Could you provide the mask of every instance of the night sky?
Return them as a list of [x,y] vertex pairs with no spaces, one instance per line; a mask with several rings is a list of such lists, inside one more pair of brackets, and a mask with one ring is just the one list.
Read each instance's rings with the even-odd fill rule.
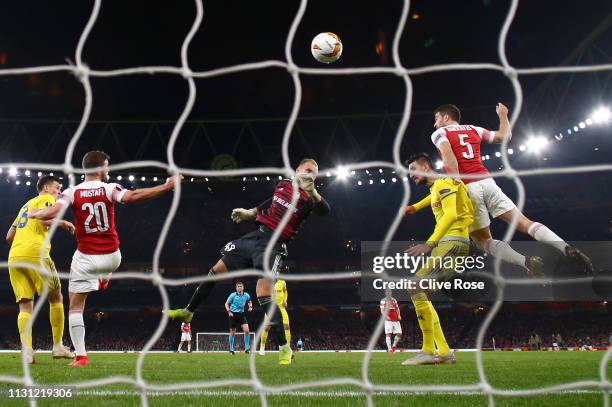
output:
[[[406,94],[401,78],[393,75],[314,76],[302,75],[303,94],[300,117],[331,116],[329,120],[301,121],[303,142],[293,138],[290,153],[294,162],[304,155],[314,155],[323,167],[363,160],[391,160],[391,146]],[[293,87],[289,74],[281,68],[274,68],[197,80],[198,97],[190,121],[278,118],[277,122],[259,122],[248,129],[256,135],[237,140],[245,122],[209,124],[206,129],[214,147],[195,134],[195,126],[186,126],[177,143],[176,155],[179,165],[209,169],[215,154],[232,153],[240,165],[280,165],[280,141],[293,99]],[[91,119],[104,124],[88,126],[78,146],[77,155],[94,147],[109,151],[116,162],[138,159],[165,159],[165,141],[187,98],[187,84],[181,77],[169,75],[92,78],[94,101]],[[0,160],[63,162],[63,153],[83,109],[83,87],[70,73],[47,74],[0,77],[0,132],[20,140],[2,145]],[[105,0],[99,17],[86,44],[83,59],[93,69],[109,69],[142,65],[180,65],[180,46],[195,17],[195,5],[192,1],[158,2]],[[450,1],[413,1],[400,46],[401,62],[408,67],[457,62],[498,62],[497,41],[510,1],[480,0]],[[509,61],[517,67],[610,63],[612,30],[606,26],[579,55],[569,55],[612,11],[608,0],[592,0],[580,8],[578,3],[543,0],[521,2],[506,44]],[[204,20],[189,49],[189,61],[194,71],[269,59],[284,60],[284,43],[299,2],[251,2],[245,1],[204,1]],[[292,55],[299,66],[326,68],[311,57],[309,47],[312,37],[321,31],[333,31],[341,37],[344,47],[342,58],[330,67],[392,66],[391,44],[403,3],[397,0],[381,2],[341,1],[310,1],[294,41]],[[93,1],[40,3],[34,12],[30,4],[11,3],[0,16],[0,69],[62,63],[74,59],[74,48],[93,5]],[[414,76],[413,115],[402,146],[405,153],[434,149],[429,141],[432,108],[444,103],[455,103],[463,109],[464,122],[496,127],[495,103],[501,101],[513,107],[514,97],[509,80],[497,71],[480,70],[444,72]],[[587,117],[593,107],[611,100],[610,72],[569,75],[540,75],[521,78],[527,100],[514,133],[517,144],[534,131],[550,136]],[[594,129],[583,139],[567,138],[548,164],[563,165],[602,162],[609,129]],[[105,121],[134,120],[149,122],[166,121],[144,147],[140,146],[150,128],[145,124],[117,127],[114,138],[101,134]],[[372,120],[348,120],[340,131],[334,118],[338,115],[375,115]],[[384,114],[390,114],[390,126],[373,142]],[[25,123],[22,137],[14,125],[24,119],[44,120],[42,124]],[[517,160],[517,167],[531,167],[545,164],[531,159]],[[69,123],[65,129],[56,130],[61,121]],[[592,154],[594,145],[603,153]]]

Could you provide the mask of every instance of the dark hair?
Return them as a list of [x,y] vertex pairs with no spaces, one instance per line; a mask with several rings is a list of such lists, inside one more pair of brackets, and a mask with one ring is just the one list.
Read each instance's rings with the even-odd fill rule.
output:
[[37,192],[41,192],[45,186],[54,182],[56,182],[60,183],[58,178],[55,176],[50,175],[46,175],[38,179],[37,184]]
[[236,281],[235,283],[235,287],[236,286],[239,284],[244,286],[244,283],[241,281]]
[[318,164],[315,159],[311,158],[303,158],[298,165],[298,167],[308,162],[312,162],[314,165],[318,167]]
[[461,119],[461,113],[458,107],[452,104],[445,104],[440,106],[434,110],[434,114],[438,113],[442,115],[447,115],[453,120],[459,123]]
[[413,162],[417,162],[421,164],[425,164],[429,165],[430,168],[434,168],[430,157],[427,153],[423,152],[420,153],[414,154],[409,157],[405,162],[405,165],[408,166]]
[[90,151],[85,154],[82,161],[82,165],[83,169],[87,169],[103,167],[106,160],[110,159],[109,155],[102,151],[97,151],[93,150],[95,151]]

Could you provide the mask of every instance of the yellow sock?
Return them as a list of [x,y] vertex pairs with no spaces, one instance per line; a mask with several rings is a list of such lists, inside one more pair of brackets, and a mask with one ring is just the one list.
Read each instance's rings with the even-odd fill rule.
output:
[[291,345],[291,332],[289,328],[285,329],[285,334],[287,341],[288,344]]
[[429,305],[431,309],[432,316],[433,322],[433,333],[435,344],[438,349],[439,356],[445,356],[450,350],[445,338],[440,322],[437,312],[433,306],[433,305],[429,300]]
[[29,320],[31,315],[29,312],[25,312],[21,311],[18,315],[17,322],[19,333],[23,348],[32,348],[32,334],[31,329],[26,337],[26,326]]
[[435,350],[433,330],[433,326],[432,307],[429,306],[429,302],[426,293],[419,293],[412,296],[411,298],[414,305],[420,328],[423,334],[423,340],[422,351],[429,354],[434,354]]
[[49,313],[50,323],[52,328],[53,344],[61,344],[63,339],[64,325],[64,307],[62,302],[58,302],[56,303],[51,303]]
[[268,333],[265,329],[262,333],[260,341],[260,350],[264,350],[265,348],[265,344],[267,340],[268,334]]

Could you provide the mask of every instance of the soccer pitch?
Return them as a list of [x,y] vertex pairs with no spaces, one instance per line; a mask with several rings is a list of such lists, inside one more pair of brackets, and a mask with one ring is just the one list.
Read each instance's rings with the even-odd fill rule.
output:
[[[496,388],[509,389],[531,389],[576,381],[599,381],[599,364],[605,352],[485,352],[483,356],[485,371],[491,384]],[[143,377],[151,385],[167,386],[172,383],[238,379],[247,380],[251,378],[247,357],[244,353],[232,356],[224,353],[160,354],[153,353],[146,356],[143,368]],[[256,355],[258,376],[264,385],[280,386],[342,377],[360,380],[364,353],[343,353],[299,353],[291,366],[278,366],[276,353],[269,353],[265,356]],[[373,353],[369,369],[369,379],[375,385],[469,385],[478,383],[475,353],[458,353],[458,363],[454,365],[418,366],[406,367],[399,364],[413,353]],[[130,378],[135,377],[137,354],[90,354],[90,366],[82,368],[71,368],[64,366],[67,361],[53,360],[49,354],[38,354],[35,365],[31,366],[31,374],[37,384],[57,384],[98,379],[115,375]],[[174,391],[168,393],[152,392],[148,398],[150,406],[212,405],[217,406],[260,406],[260,397],[247,386],[236,386]],[[366,397],[358,386],[347,385],[302,388],[285,394],[267,396],[270,406],[342,406],[365,405]],[[39,405],[120,406],[140,405],[140,398],[136,388],[127,384],[105,386],[76,390],[76,395],[70,399],[38,399]],[[375,392],[373,398],[376,405],[385,406],[407,405],[440,406],[466,406],[487,405],[487,396],[475,392],[467,391],[448,394]],[[495,396],[496,405],[507,406],[598,406],[603,404],[604,395],[593,387],[537,396],[521,397]],[[20,354],[0,354],[0,375],[20,375],[22,371]],[[7,398],[7,390],[17,386],[3,383],[0,402],[1,406],[26,405],[26,401]],[[608,365],[608,379],[611,370]]]

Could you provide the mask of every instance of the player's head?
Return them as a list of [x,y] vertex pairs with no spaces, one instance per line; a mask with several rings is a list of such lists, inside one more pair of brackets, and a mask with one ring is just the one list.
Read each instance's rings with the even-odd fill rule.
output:
[[318,164],[314,159],[310,158],[303,158],[296,169],[296,173],[301,174],[310,174],[315,180],[318,174]]
[[235,285],[237,293],[240,294],[242,294],[244,291],[244,285],[241,281],[237,281]]
[[429,156],[427,153],[419,153],[411,156],[406,160],[405,164],[409,167],[410,177],[417,185],[423,185],[427,184],[429,177],[424,175],[418,175],[411,172],[417,171],[429,173],[436,173],[433,169],[433,165]]
[[61,188],[59,180],[57,177],[51,175],[47,175],[40,178],[37,182],[37,190],[39,194],[49,194],[53,196],[57,199],[61,192]]
[[450,104],[446,104],[440,106],[434,110],[434,126],[436,129],[453,124],[460,123],[461,117],[461,113],[458,107],[454,105]]
[[110,156],[102,151],[97,151],[93,150],[95,151],[90,151],[84,155],[82,162],[82,166],[85,173],[87,177],[94,178],[98,178],[104,182],[108,182],[109,178],[109,172],[108,168]]

